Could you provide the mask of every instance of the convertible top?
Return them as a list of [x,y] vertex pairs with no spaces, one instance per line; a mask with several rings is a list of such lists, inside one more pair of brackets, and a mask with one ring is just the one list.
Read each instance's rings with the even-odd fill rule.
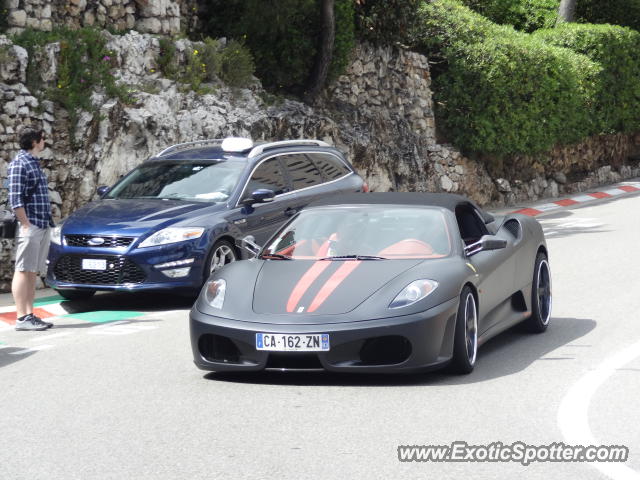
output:
[[485,223],[490,223],[494,221],[494,217],[480,208],[471,200],[463,196],[455,194],[443,193],[407,192],[373,192],[371,193],[353,193],[339,194],[313,202],[308,207],[322,206],[359,204],[370,205],[412,205],[433,206],[442,207],[451,211],[455,214],[456,207],[461,206],[472,206],[481,214]]

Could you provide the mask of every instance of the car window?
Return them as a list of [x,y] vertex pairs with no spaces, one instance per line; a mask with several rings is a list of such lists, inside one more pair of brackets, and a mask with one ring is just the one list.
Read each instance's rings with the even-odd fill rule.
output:
[[312,153],[308,155],[321,172],[325,180],[328,181],[334,180],[352,172],[340,159],[333,155],[318,153]]
[[222,161],[218,162],[204,161],[165,161],[143,164],[134,170],[120,182],[107,194],[106,198],[142,198],[175,199],[193,201],[222,202],[227,200],[237,184],[240,175],[245,166],[240,163]]
[[263,162],[253,172],[245,190],[244,197],[250,196],[251,193],[259,189],[266,189],[273,190],[276,195],[284,193],[288,190],[286,182],[278,159],[274,157]]
[[463,239],[466,245],[468,245],[477,241],[484,235],[488,234],[488,231],[479,213],[473,208],[467,205],[459,205],[455,211],[457,221],[462,239]]
[[283,155],[281,157],[286,167],[292,181],[293,189],[296,190],[316,185],[323,183],[323,179],[321,174],[317,167],[303,154],[297,154],[295,155]]
[[345,256],[374,256],[389,259],[404,259],[411,258],[424,259],[439,258],[449,255],[451,251],[450,237],[444,216],[440,210],[431,208],[362,206],[315,208],[303,211],[290,223],[281,230],[264,250],[265,254],[274,254],[285,255],[295,259],[317,259]]

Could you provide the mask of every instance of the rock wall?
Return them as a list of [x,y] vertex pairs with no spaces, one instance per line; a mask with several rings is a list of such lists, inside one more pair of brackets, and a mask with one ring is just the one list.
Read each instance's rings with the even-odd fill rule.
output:
[[196,29],[198,25],[198,0],[192,0],[4,0],[7,12],[8,33],[18,33],[26,28],[45,31],[51,31],[54,25],[75,28],[93,26],[118,31],[134,30],[155,34],[175,34]]
[[[255,139],[318,138],[335,145],[342,150],[375,191],[443,191],[467,194],[482,205],[504,205],[533,200],[639,175],[640,169],[627,163],[629,156],[640,149],[640,136],[619,135],[589,139],[580,144],[556,149],[535,159],[521,157],[506,163],[468,158],[451,146],[437,143],[427,60],[423,56],[394,47],[377,48],[367,45],[358,45],[346,73],[326,90],[324,97],[313,107],[294,100],[278,98],[272,104],[257,79],[251,88],[239,90],[229,88],[219,81],[214,82],[212,94],[198,95],[176,82],[162,77],[158,69],[159,41],[155,36],[132,31],[124,35],[106,34],[117,78],[128,84],[141,86],[132,104],[124,104],[97,91],[91,97],[97,113],[82,112],[74,136],[84,142],[78,149],[70,146],[67,123],[68,113],[52,102],[38,99],[26,86],[27,52],[0,34],[0,54],[4,55],[0,68],[0,180],[5,180],[7,165],[18,151],[17,132],[23,124],[42,127],[47,134],[47,149],[42,153],[57,221],[93,198],[97,185],[112,184],[122,175],[150,156],[174,143],[229,136],[247,136]],[[57,44],[52,44],[42,53],[37,70],[45,86],[55,85]],[[3,239],[0,243],[0,289],[7,289],[12,272],[12,241]],[[176,44],[179,59],[200,45],[179,39]],[[6,190],[0,190],[0,202],[6,199]],[[101,0],[90,5],[105,5],[108,0]],[[86,3],[78,2],[77,7],[89,8]],[[167,5],[172,2],[152,2]],[[518,166],[535,165],[526,169]]]

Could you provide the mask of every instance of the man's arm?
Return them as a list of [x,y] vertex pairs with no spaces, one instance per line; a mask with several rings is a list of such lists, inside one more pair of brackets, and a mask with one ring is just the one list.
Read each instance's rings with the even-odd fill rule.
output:
[[8,172],[9,188],[9,203],[14,211],[16,217],[23,227],[29,227],[31,225],[26,214],[22,199],[22,194],[25,188],[27,180],[27,175],[23,166],[18,163],[13,163],[10,167]]

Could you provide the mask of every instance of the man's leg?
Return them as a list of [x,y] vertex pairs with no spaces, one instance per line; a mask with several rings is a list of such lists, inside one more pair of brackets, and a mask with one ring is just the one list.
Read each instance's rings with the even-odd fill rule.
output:
[[16,312],[18,318],[22,317],[33,312],[33,306],[35,295],[35,286],[37,273],[35,272],[15,271],[12,283],[12,292],[16,305]]

